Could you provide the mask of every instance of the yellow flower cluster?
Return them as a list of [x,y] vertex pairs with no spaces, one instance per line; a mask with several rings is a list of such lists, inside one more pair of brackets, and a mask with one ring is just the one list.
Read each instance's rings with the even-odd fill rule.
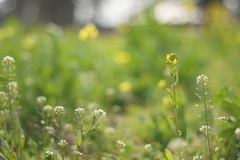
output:
[[172,64],[176,64],[178,59],[178,55],[177,57],[175,53],[170,53],[172,54],[169,54],[166,56],[167,62],[168,63]]
[[99,34],[98,30],[94,24],[91,23],[87,25],[79,31],[78,35],[79,39],[83,41],[88,39],[91,38],[96,38]]

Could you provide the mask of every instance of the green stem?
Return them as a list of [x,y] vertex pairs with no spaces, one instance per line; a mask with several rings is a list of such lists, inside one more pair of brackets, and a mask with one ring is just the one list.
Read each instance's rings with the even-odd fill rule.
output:
[[206,134],[207,138],[208,148],[209,152],[209,156],[207,156],[209,160],[211,160],[211,147],[210,140],[209,131],[208,127],[209,127],[208,117],[207,106],[206,102],[205,87],[203,83],[203,98],[204,104],[205,116],[206,120],[207,132]]
[[177,75],[175,74],[173,75],[172,76],[172,91],[173,95],[174,107],[174,113],[176,130],[174,131],[177,133],[175,133],[178,138],[179,136],[179,132],[178,134],[179,129],[178,122],[178,109],[176,108],[177,106],[176,93],[175,78],[173,78]]

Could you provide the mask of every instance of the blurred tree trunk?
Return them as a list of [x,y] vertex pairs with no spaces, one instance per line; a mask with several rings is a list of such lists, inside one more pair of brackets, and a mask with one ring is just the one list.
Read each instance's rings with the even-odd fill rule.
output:
[[67,24],[72,23],[73,19],[73,13],[74,5],[72,1],[73,0],[37,0],[40,1],[40,9],[39,20],[43,22],[48,22],[50,21],[60,25],[64,25]]
[[53,22],[59,25],[63,25],[67,24],[72,23],[73,19],[73,13],[74,5],[72,1],[73,0],[16,0],[16,7],[14,13],[18,16],[25,22],[29,22],[40,20],[38,21],[46,23],[49,22]]

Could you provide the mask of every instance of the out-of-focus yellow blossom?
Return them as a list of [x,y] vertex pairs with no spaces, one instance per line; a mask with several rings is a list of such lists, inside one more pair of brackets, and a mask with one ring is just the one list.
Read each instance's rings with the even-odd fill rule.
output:
[[120,83],[119,87],[120,91],[125,92],[130,91],[132,89],[132,85],[129,81],[125,81],[121,83]]
[[12,27],[8,27],[6,28],[0,29],[0,39],[8,38],[13,36],[14,32],[14,31]]
[[83,28],[81,29],[80,30],[78,34],[79,39],[83,41],[88,39],[91,38],[96,38],[99,34],[98,30],[94,24],[91,23],[87,25]]
[[158,83],[158,87],[163,88],[165,87],[167,83],[165,79],[161,79]]
[[31,49],[34,45],[36,42],[36,36],[32,35],[25,37],[22,43],[23,47],[26,49]]
[[169,104],[169,100],[168,96],[164,96],[162,99],[162,103],[164,106],[168,106]]
[[172,54],[169,54],[166,56],[167,62],[168,63],[172,64],[176,64],[178,59],[178,55],[177,57],[175,53],[170,53]]
[[130,60],[131,62],[131,57],[129,53],[128,52],[120,51],[116,53],[114,59],[116,63],[121,64],[125,64],[129,62]]

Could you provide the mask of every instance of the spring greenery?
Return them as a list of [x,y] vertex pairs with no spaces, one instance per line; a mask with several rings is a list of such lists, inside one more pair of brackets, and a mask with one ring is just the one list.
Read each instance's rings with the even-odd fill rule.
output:
[[106,160],[110,159],[123,160],[137,159],[148,160],[152,159],[171,160],[191,160],[204,159],[208,160],[223,159],[239,159],[240,133],[240,82],[239,61],[240,39],[239,24],[222,12],[216,15],[213,8],[211,19],[207,24],[200,26],[172,26],[160,24],[148,16],[144,25],[140,24],[121,26],[111,33],[98,30],[94,24],[90,24],[80,29],[74,27],[62,28],[53,24],[42,25],[38,24],[24,25],[13,18],[5,22],[0,28],[1,67],[0,73],[0,159],[7,160],[33,160],[37,159],[54,160]]

